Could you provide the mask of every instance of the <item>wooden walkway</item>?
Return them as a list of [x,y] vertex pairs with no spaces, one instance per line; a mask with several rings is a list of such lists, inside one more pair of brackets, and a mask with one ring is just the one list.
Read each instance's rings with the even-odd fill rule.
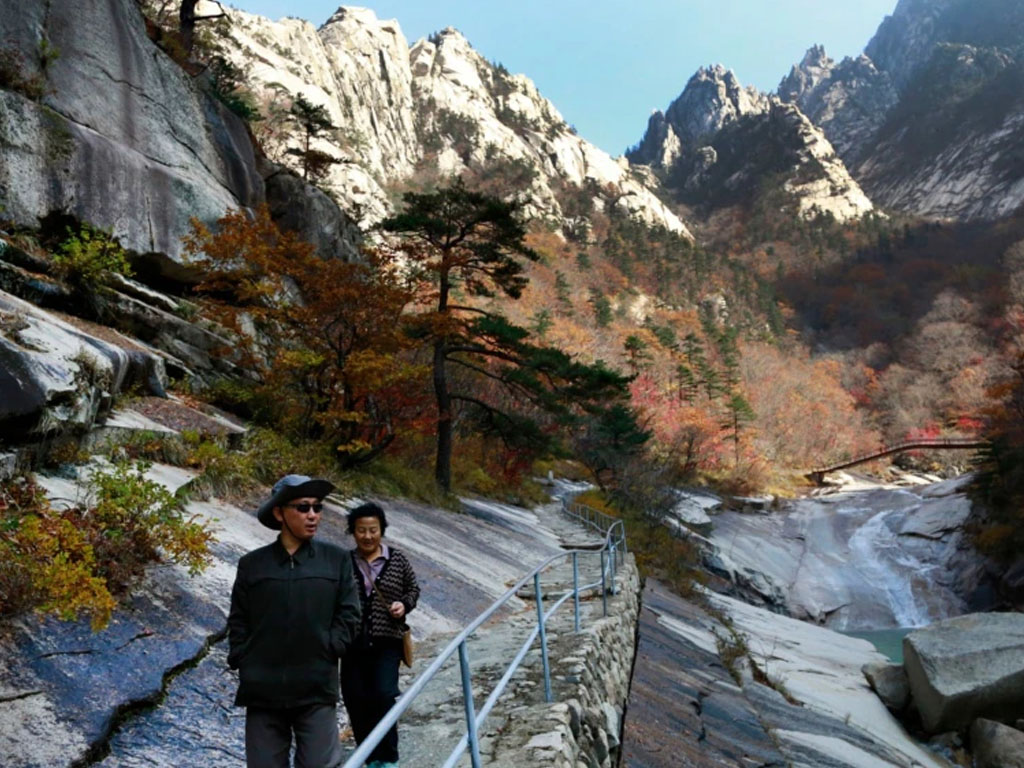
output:
[[834,465],[812,469],[804,475],[817,484],[822,484],[825,473],[836,471],[904,451],[925,449],[930,450],[966,450],[982,448],[988,445],[988,441],[978,438],[924,438],[881,447],[880,449]]

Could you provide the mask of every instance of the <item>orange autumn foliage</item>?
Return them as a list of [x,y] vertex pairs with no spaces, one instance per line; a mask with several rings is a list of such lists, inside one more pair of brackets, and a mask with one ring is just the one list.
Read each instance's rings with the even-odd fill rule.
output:
[[407,353],[410,343],[402,331],[402,316],[414,293],[397,268],[394,257],[387,250],[366,251],[364,263],[318,258],[312,246],[291,233],[278,230],[264,205],[252,217],[244,211],[231,211],[219,220],[216,233],[194,219],[191,234],[185,239],[186,252],[203,274],[197,288],[207,313],[234,333],[234,343],[222,353],[253,381],[249,396],[257,415],[293,438],[331,440],[343,467],[364,463],[382,452],[402,430],[414,428],[425,419],[425,369],[411,363]]

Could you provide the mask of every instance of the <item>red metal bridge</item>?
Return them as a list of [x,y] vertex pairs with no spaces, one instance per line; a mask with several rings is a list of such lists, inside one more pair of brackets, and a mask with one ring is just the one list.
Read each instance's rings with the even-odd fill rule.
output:
[[978,438],[922,438],[881,447],[875,451],[829,466],[812,469],[804,475],[817,484],[822,485],[825,473],[839,470],[897,453],[909,450],[923,449],[932,450],[966,450],[982,448],[988,445],[988,441]]

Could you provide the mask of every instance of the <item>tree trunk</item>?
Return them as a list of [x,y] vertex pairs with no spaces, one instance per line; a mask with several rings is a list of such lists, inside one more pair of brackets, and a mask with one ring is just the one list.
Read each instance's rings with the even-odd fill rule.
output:
[[437,448],[435,466],[435,478],[438,485],[446,492],[450,491],[451,485],[452,420],[451,401],[447,385],[445,359],[446,346],[444,340],[437,340],[434,345],[433,378],[438,415],[437,432]]
[[[435,479],[439,487],[447,493],[451,488],[452,423],[451,400],[447,384],[446,367],[447,338],[443,337],[434,342],[433,379],[438,416],[437,433],[437,447],[435,465]],[[440,277],[438,305],[438,313],[443,316],[448,313],[447,303],[449,287],[446,267],[447,257],[442,260],[442,271]]]
[[194,42],[194,33],[196,22],[195,8],[199,0],[182,0],[179,12],[179,31],[182,45],[187,55],[191,55]]

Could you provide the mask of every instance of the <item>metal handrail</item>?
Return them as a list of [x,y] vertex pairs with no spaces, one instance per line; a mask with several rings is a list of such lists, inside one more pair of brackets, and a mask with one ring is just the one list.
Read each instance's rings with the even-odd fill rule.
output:
[[[523,577],[460,632],[416,679],[345,762],[341,768],[359,768],[425,687],[457,651],[459,656],[466,723],[466,731],[443,765],[449,768],[459,760],[468,748],[473,768],[481,766],[478,731],[539,635],[540,639],[546,701],[553,702],[545,627],[551,616],[572,596],[574,603],[574,625],[576,633],[580,631],[579,593],[601,585],[603,616],[607,616],[607,593],[616,594],[616,567],[626,553],[625,529],[622,521],[580,504],[563,502],[563,511],[605,535],[601,550],[601,580],[585,585],[579,585],[578,558],[580,554],[594,554],[595,550],[578,549],[565,551],[548,558]],[[539,621],[477,713],[472,692],[467,639],[507,602],[532,578]],[[540,575],[558,560],[571,555],[573,567],[573,588],[567,591],[544,613]]]
[[908,440],[889,445],[883,445],[873,451],[862,454],[842,462],[823,467],[819,467],[809,470],[807,474],[823,474],[863,463],[892,454],[908,450],[921,449],[928,450],[957,449],[961,450],[982,448],[990,444],[987,440],[976,438],[921,438],[913,440]]

